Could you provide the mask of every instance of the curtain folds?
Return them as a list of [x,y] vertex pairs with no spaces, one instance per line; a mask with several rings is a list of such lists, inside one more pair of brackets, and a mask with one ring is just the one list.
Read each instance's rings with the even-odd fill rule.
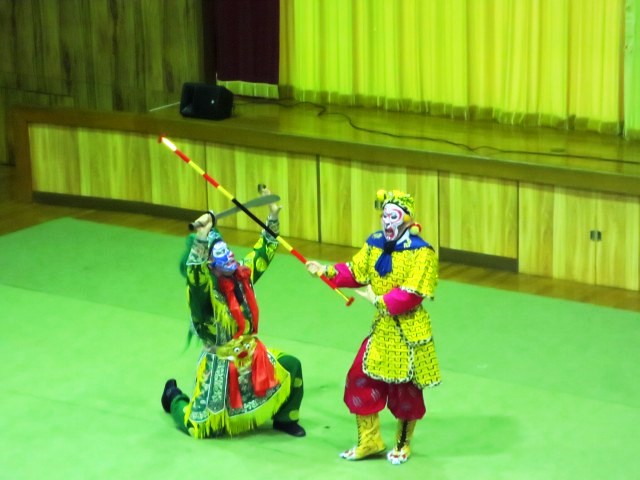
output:
[[638,140],[640,137],[640,46],[636,40],[640,34],[640,22],[638,17],[640,10],[640,0],[626,0],[625,9],[626,28],[625,32],[624,67],[624,134],[625,138]]
[[[404,0],[280,0],[280,89],[300,101],[373,107],[466,119],[489,119],[508,124],[584,129],[608,133],[621,133],[624,112],[623,97],[625,3],[627,16],[639,0]],[[626,63],[627,90],[634,74]]]
[[217,79],[223,81],[237,81],[257,83],[278,84],[280,14],[279,10],[280,6],[279,0],[215,0],[215,8],[216,66]]
[[243,96],[252,97],[276,99],[279,98],[279,90],[278,86],[273,84],[252,82],[234,81],[226,81],[218,80],[217,85],[226,87],[235,94]]

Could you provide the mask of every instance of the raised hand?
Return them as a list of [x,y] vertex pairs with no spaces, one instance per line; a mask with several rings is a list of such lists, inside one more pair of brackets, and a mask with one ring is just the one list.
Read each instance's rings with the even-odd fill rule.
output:
[[[279,217],[279,213],[282,208],[282,206],[276,203],[272,203],[268,205],[269,209],[269,218],[272,220],[277,220]],[[272,193],[264,184],[259,184],[258,189],[259,193],[264,196],[269,195]]]
[[196,237],[202,239],[206,239],[209,233],[215,224],[215,216],[213,211],[209,211],[199,217],[193,222],[189,226],[190,230],[195,231]]
[[305,264],[307,271],[311,274],[315,276],[321,276],[326,274],[327,270],[327,266],[315,261],[307,261]]
[[357,290],[356,291],[357,294],[364,298],[368,301],[373,304],[375,304],[376,296],[373,291],[371,285],[368,285],[366,288]]

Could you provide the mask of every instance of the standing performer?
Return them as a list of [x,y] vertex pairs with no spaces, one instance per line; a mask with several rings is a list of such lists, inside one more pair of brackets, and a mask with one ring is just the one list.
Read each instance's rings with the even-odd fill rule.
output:
[[382,231],[374,232],[350,262],[327,266],[314,261],[307,262],[307,270],[314,275],[326,275],[339,287],[355,288],[367,285],[366,290],[356,291],[373,304],[376,310],[370,334],[364,340],[347,375],[344,400],[351,413],[356,415],[358,434],[358,444],[340,455],[343,459],[356,460],[380,454],[386,449],[381,436],[378,414],[386,405],[398,421],[395,446],[386,456],[393,465],[406,462],[410,455],[410,443],[416,423],[426,412],[422,389],[440,384],[440,372],[434,347],[429,315],[422,305],[424,298],[433,299],[438,277],[438,259],[433,247],[418,236],[421,227],[413,221],[415,200],[408,194],[395,190],[387,192],[380,190],[377,195],[376,205],[382,208]]
[[[268,350],[258,338],[259,311],[253,285],[263,274],[274,257],[279,241],[264,230],[252,250],[241,263],[237,261],[215,226],[215,215],[211,213],[201,217],[193,223],[196,233],[188,238],[188,256],[180,267],[187,279],[189,304],[191,312],[192,330],[203,343],[203,349],[197,366],[195,386],[191,399],[179,389],[175,380],[171,379],[166,382],[161,399],[162,408],[172,415],[179,428],[196,438],[206,438],[225,433],[232,435],[248,431],[273,418],[273,428],[297,437],[305,436],[305,430],[298,424],[299,410],[303,395],[303,383],[301,365],[296,357],[273,350]],[[268,229],[277,234],[279,230],[279,206],[272,203],[267,221]],[[261,192],[266,195],[270,192],[265,189]]]

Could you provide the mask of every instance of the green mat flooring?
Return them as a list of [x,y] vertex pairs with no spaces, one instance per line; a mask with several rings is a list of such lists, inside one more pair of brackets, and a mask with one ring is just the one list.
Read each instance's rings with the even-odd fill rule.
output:
[[[348,463],[337,456],[356,441],[355,421],[342,402],[343,379],[372,318],[372,307],[359,299],[348,309],[336,293],[307,274],[302,264],[283,249],[255,289],[261,306],[261,338],[269,346],[291,352],[302,360],[306,390],[300,417],[308,435],[300,440],[272,431],[268,424],[245,436],[197,441],[177,431],[158,402],[166,378],[173,377],[189,392],[199,351],[197,344],[186,347],[188,320],[184,283],[177,270],[185,239],[66,218],[0,236],[0,412],[0,474],[2,479],[170,479],[179,478],[344,479],[412,478],[437,479],[640,479],[640,390],[639,373],[640,317],[638,313],[480,287],[442,280],[433,303],[426,305],[432,315],[437,350],[443,373],[443,385],[425,392],[428,414],[416,427],[412,457],[406,465],[392,466],[384,458]],[[381,416],[384,438],[391,446],[396,424],[386,411]],[[248,245],[236,248],[242,254]]]

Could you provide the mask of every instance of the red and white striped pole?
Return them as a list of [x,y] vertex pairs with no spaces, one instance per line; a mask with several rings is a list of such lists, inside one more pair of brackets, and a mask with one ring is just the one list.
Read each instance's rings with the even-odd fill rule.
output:
[[[271,230],[266,224],[259,219],[218,182],[176,147],[176,145],[164,136],[160,136],[158,142],[163,144],[183,160],[188,165],[204,178],[210,184],[218,190],[247,215],[266,231],[275,238],[294,256],[304,264],[308,262],[301,253],[296,250],[284,239]],[[346,301],[346,306],[350,306],[354,302],[354,297],[348,297],[327,277],[324,275],[319,277],[331,288]]]

